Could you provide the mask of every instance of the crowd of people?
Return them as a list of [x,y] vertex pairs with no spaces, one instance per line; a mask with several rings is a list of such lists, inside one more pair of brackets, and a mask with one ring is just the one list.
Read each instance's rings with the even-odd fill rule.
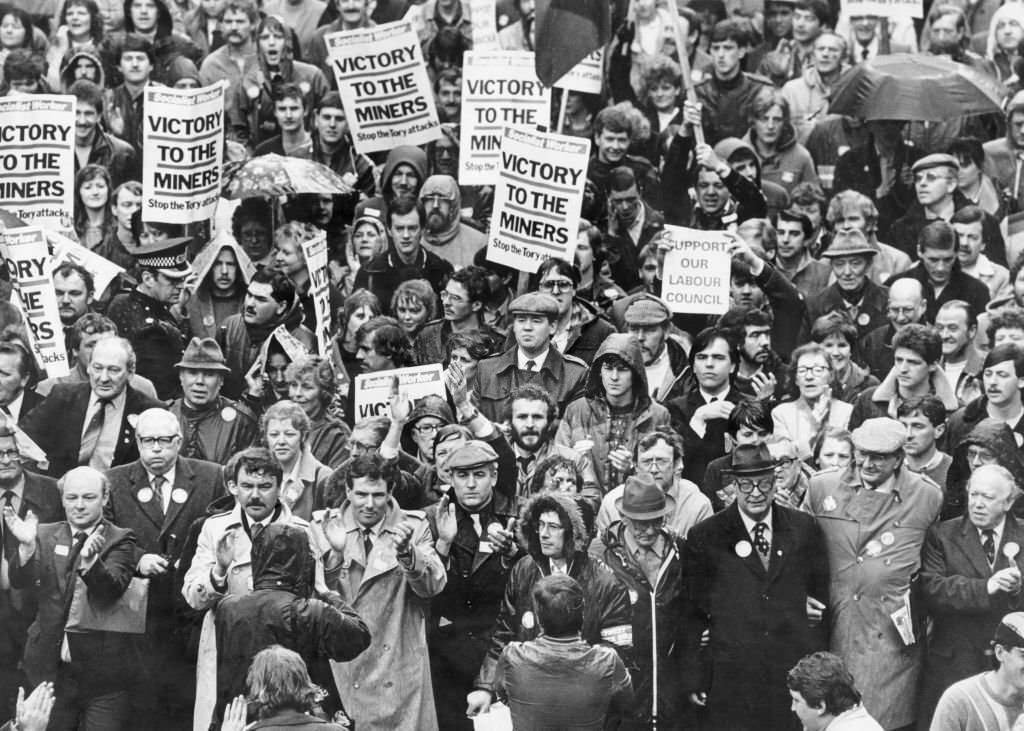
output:
[[[475,37],[467,1],[263,0],[18,0],[0,7],[0,94],[64,93],[76,98],[74,216],[62,233],[125,270],[102,290],[88,267],[62,260],[51,273],[71,372],[49,378],[39,367],[4,266],[0,300],[0,718],[15,730],[468,729],[503,700],[516,729],[933,731],[1024,729],[1024,600],[1019,559],[1024,535],[1024,189],[1024,5],[996,0],[925,2],[921,19],[857,15],[836,0],[637,0],[613,3],[600,95],[555,89],[549,129],[593,140],[575,252],[520,273],[486,256],[494,187],[460,185],[462,62]],[[225,180],[243,159],[273,153],[315,161],[339,174],[344,192],[221,200],[216,217],[183,225],[142,220],[143,90],[154,85],[193,89],[226,80]],[[436,141],[368,155],[355,151],[324,36],[405,18],[417,29],[442,126]],[[833,114],[830,97],[855,66],[898,52],[952,59],[1001,93],[1002,109],[942,121]],[[662,296],[671,225],[726,233],[731,261],[727,312],[714,316],[674,312]],[[444,388],[413,399],[395,377],[386,404],[358,409],[357,376],[441,363]],[[533,0],[498,0],[493,11],[502,49],[534,51],[536,14]],[[326,235],[330,342],[318,344],[315,283],[302,243]]]

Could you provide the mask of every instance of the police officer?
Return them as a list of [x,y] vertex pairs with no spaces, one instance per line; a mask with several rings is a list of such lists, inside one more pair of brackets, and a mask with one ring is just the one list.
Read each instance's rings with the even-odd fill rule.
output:
[[131,342],[137,357],[136,373],[152,380],[160,400],[168,400],[178,395],[180,383],[173,365],[182,355],[189,330],[188,319],[175,317],[171,307],[179,302],[186,279],[192,272],[187,256],[188,238],[167,238],[134,248],[131,252],[136,260],[140,280],[134,289],[119,294],[112,299],[107,312],[108,317],[116,324],[119,334]]
[[255,415],[244,405],[220,395],[226,373],[231,372],[220,348],[213,338],[192,338],[180,361],[175,364],[181,384],[182,398],[175,400],[168,409],[179,418],[183,437],[181,451],[181,456],[225,464],[231,456],[252,444],[258,432]]
[[519,551],[510,531],[515,514],[495,501],[494,489],[498,474],[498,454],[486,441],[470,440],[447,455],[445,466],[451,473],[451,489],[440,500],[425,510],[435,542],[435,548],[448,573],[448,582],[443,592],[434,599],[431,625],[428,636],[435,701],[440,729],[473,729],[472,721],[465,716],[465,689],[470,686],[487,650],[489,637],[502,599],[507,573]]

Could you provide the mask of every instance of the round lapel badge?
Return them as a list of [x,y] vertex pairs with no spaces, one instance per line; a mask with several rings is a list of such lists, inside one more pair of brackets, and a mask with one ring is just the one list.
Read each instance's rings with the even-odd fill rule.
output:
[[741,558],[748,558],[752,553],[752,546],[749,541],[741,540],[735,545],[735,554]]
[[237,412],[235,408],[230,406],[227,406],[222,409],[220,416],[221,415],[222,420],[229,423],[234,421],[237,416]]
[[889,531],[885,531],[880,537],[881,544],[886,547],[891,546],[895,543],[895,538],[893,533]]
[[532,611],[526,611],[523,615],[521,623],[524,628],[530,630],[534,629],[535,623],[535,619]]
[[188,493],[182,488],[175,488],[171,494],[171,498],[175,503],[182,504],[186,501],[188,497]]
[[154,498],[154,494],[152,489],[148,487],[145,487],[140,489],[137,493],[137,498],[140,503],[146,503],[150,502]]
[[828,494],[824,500],[822,506],[826,512],[830,512],[836,509],[837,503],[834,497]]
[[865,547],[865,551],[869,557],[876,557],[881,553],[882,547],[881,542],[874,540],[870,540]]

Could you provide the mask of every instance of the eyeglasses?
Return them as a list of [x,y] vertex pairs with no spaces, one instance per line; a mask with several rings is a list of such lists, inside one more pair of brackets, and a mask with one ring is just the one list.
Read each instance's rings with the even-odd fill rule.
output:
[[435,433],[442,426],[439,424],[434,424],[429,424],[417,425],[412,428],[420,434],[426,434]]
[[144,447],[151,448],[156,445],[163,447],[170,447],[178,437],[178,435],[172,436],[148,437],[138,437],[139,444]]
[[19,451],[15,449],[11,450],[4,450],[0,451],[0,461],[10,461],[12,462],[19,461],[21,456]]
[[789,467],[796,462],[796,459],[784,457],[777,460],[775,464],[775,471],[780,472]]
[[901,315],[912,316],[917,308],[913,307],[895,307],[891,306],[887,308],[888,313],[895,316]]
[[539,290],[546,292],[553,292],[557,291],[562,292],[571,291],[575,286],[571,280],[544,280],[539,285]]
[[559,533],[564,531],[564,526],[560,523],[554,523],[543,521],[538,522],[538,533]]
[[774,477],[770,477],[757,480],[743,480],[739,479],[735,480],[735,484],[739,492],[745,495],[751,493],[756,487],[761,494],[766,494],[771,490],[774,485]]
[[438,194],[432,194],[423,197],[422,200],[425,205],[439,205],[442,203],[450,203],[454,201],[451,197]]
[[639,466],[645,469],[665,469],[674,464],[674,460],[670,458],[642,458],[637,461]]
[[814,376],[823,376],[831,370],[826,366],[817,365],[815,366],[810,366],[798,367],[795,373],[799,376],[804,376],[810,374]]

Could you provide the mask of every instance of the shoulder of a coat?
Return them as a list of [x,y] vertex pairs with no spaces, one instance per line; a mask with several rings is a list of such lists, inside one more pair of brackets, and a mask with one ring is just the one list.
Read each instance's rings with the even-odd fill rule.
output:
[[586,362],[576,356],[569,354],[562,354],[562,356],[565,360],[567,364],[572,364],[577,366],[587,371],[588,367]]
[[403,513],[405,518],[411,520],[425,521],[427,517],[425,511],[421,510],[403,509]]
[[304,519],[293,514],[290,518],[290,524],[294,525],[299,527],[306,528],[310,527],[310,523]]
[[773,82],[768,78],[762,75],[755,73],[745,73],[745,75],[748,79],[757,83],[774,86]]

